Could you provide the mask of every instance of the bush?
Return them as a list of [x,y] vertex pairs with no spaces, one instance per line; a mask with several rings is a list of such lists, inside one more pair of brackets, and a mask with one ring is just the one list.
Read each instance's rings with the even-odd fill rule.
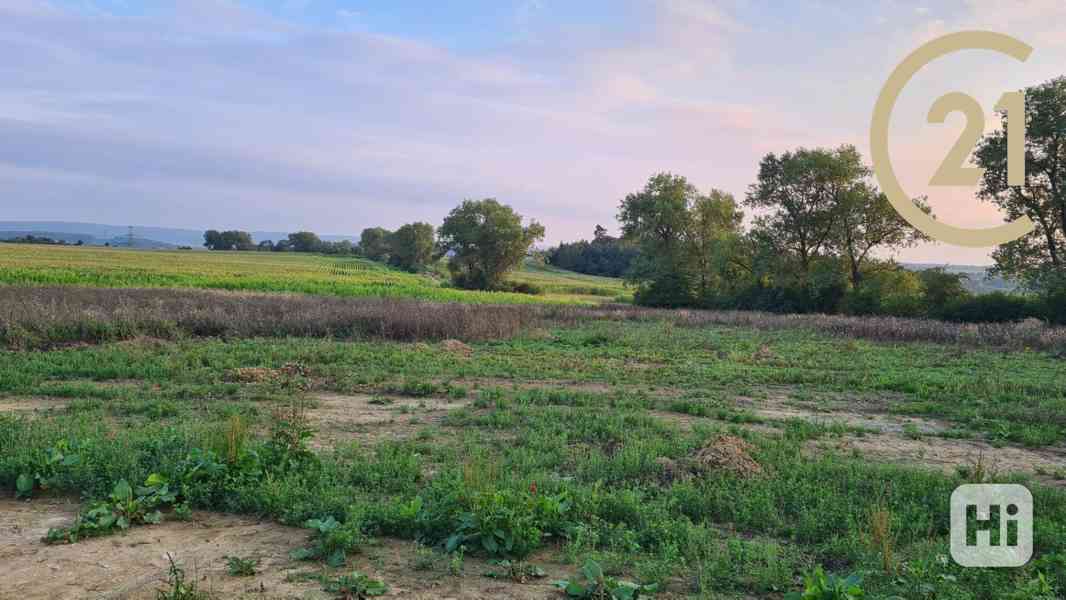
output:
[[1066,325],[1066,279],[1063,279],[1060,285],[1056,285],[1048,289],[1042,295],[1042,301],[1044,305],[1044,311],[1047,320],[1053,323],[1061,325]]
[[945,305],[937,316],[942,319],[955,322],[992,323],[1017,322],[1029,318],[1043,318],[1045,312],[1039,300],[1031,297],[1000,292],[992,293],[954,300]]
[[968,299],[971,295],[965,286],[966,275],[959,273],[950,273],[942,268],[925,269],[918,273],[922,286],[927,310],[930,316],[936,317],[948,304]]
[[544,295],[544,289],[532,283],[525,282],[504,281],[493,291],[497,291],[533,295]]
[[666,273],[651,282],[640,286],[636,291],[634,297],[634,301],[637,305],[663,308],[672,308],[692,306],[695,301],[688,278],[678,274]]

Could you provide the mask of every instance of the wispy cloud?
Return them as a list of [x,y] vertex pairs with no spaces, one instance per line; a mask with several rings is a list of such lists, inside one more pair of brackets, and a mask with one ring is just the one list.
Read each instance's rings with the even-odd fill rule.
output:
[[[993,4],[969,0],[956,11],[904,18],[897,9],[879,26],[873,13],[811,0],[782,11],[736,0],[639,0],[611,5],[612,14],[628,15],[608,29],[565,18],[565,5],[547,0],[514,3],[499,25],[512,30],[480,49],[452,47],[412,33],[375,31],[373,9],[359,5],[352,26],[324,26],[296,18],[317,6],[304,0],[289,0],[272,15],[233,0],[184,0],[161,4],[145,15],[91,14],[30,0],[0,0],[0,191],[6,218],[90,220],[279,230],[306,227],[329,233],[357,233],[362,227],[439,219],[463,197],[497,196],[547,224],[552,241],[585,235],[596,222],[611,226],[618,200],[659,169],[681,172],[703,187],[722,187],[742,197],[764,152],[794,147],[864,142],[873,97],[892,63],[921,37],[992,20]],[[1053,5],[1011,0],[1019,5],[1009,24],[1038,39],[1066,23],[1066,15]],[[855,23],[829,36],[825,23]]]

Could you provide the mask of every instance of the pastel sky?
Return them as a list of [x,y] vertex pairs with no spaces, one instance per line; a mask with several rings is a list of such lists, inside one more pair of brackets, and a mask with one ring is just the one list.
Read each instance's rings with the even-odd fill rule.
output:
[[[960,226],[992,226],[1002,221],[995,207],[975,200],[972,189],[927,188],[926,182],[964,125],[960,114],[939,125],[925,123],[932,100],[949,91],[965,91],[980,100],[992,125],[992,107],[1001,94],[1066,74],[1066,3],[1062,0],[973,0],[858,2],[843,0],[438,0],[0,0],[0,220],[59,220],[197,228],[209,227],[356,234],[364,227],[422,220],[437,224],[463,198],[495,197],[545,224],[549,243],[589,236],[597,222],[614,229],[618,201],[658,170],[683,174],[702,189],[721,188],[742,198],[764,154],[797,148],[854,144],[867,156],[869,120],[875,98],[889,72],[908,52],[937,35],[966,29],[989,29],[1013,35],[1037,49],[1027,63],[977,50],[948,57],[921,72],[904,94],[894,115],[891,142],[896,168],[909,193],[928,194],[940,219]],[[988,263],[988,250],[929,245],[902,252],[900,259],[925,262]]]

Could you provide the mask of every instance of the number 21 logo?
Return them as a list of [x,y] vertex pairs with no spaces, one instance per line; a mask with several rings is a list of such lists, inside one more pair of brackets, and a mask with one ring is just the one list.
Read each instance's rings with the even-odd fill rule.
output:
[[[900,94],[906,85],[921,68],[944,55],[967,49],[981,49],[997,51],[1021,61],[1027,60],[1033,49],[1015,38],[994,32],[975,31],[950,34],[930,41],[907,56],[888,78],[877,100],[871,125],[870,144],[875,173],[890,202],[902,216],[916,228],[938,240],[960,246],[977,247],[993,246],[1018,239],[1033,230],[1034,224],[1024,216],[1000,226],[984,229],[961,228],[937,221],[918,208],[902,188],[894,172],[888,152],[888,130],[891,113]],[[959,92],[943,95],[933,103],[928,114],[929,123],[944,123],[947,115],[959,111],[966,117],[966,127],[930,180],[932,186],[972,186],[978,183],[983,173],[981,168],[963,166],[984,132],[984,113],[979,103],[969,95]],[[1007,112],[1008,184],[1013,186],[1025,185],[1025,100],[1023,92],[1007,92],[998,100],[995,109]]]

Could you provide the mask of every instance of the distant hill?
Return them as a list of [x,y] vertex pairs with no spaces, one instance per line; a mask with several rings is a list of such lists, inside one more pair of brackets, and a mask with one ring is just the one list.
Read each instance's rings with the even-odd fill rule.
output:
[[[73,243],[81,238],[85,244],[100,245],[108,242],[113,246],[126,246],[129,230],[129,226],[74,222],[50,221],[0,221],[0,235],[5,238],[18,237],[28,234],[66,240]],[[134,226],[135,247],[160,248],[183,246],[202,248],[204,230]],[[256,242],[267,240],[278,241],[287,237],[288,232],[251,231],[251,234]],[[357,236],[319,234],[323,240],[332,241],[348,240],[357,241]],[[135,240],[141,240],[144,245],[138,244]],[[7,236],[7,232],[19,234]]]
[[71,244],[75,244],[80,241],[84,244],[93,245],[102,245],[103,241],[92,235],[77,233],[72,233],[30,229],[22,229],[20,230],[0,230],[0,240],[6,240],[18,238],[24,238],[30,235],[37,237],[42,237],[51,239],[57,241],[65,241]]
[[942,268],[951,273],[960,273],[966,275],[967,279],[966,286],[974,294],[988,293],[996,291],[1009,292],[1018,290],[1020,286],[1016,282],[997,276],[989,276],[990,267],[970,265],[961,265],[918,263],[901,263],[907,270],[918,271],[933,268]]

